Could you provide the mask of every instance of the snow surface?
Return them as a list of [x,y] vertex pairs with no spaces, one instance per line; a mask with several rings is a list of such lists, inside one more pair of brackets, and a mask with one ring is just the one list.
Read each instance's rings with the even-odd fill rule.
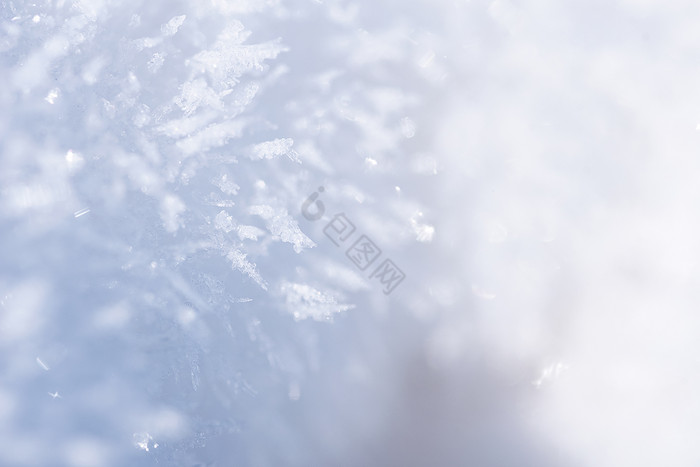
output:
[[274,0],[41,0],[0,2],[0,463],[4,466],[566,466],[697,466],[700,419],[697,335],[699,233],[700,5],[690,1],[418,0],[414,1]]

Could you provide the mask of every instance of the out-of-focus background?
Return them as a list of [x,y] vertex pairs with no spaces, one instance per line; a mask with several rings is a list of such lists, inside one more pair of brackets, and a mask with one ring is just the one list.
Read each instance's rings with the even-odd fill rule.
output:
[[440,1],[231,0],[179,1],[44,0],[0,2],[0,460],[1,466],[536,466],[541,467],[700,466],[697,337],[700,147],[700,4],[689,1],[444,0]]

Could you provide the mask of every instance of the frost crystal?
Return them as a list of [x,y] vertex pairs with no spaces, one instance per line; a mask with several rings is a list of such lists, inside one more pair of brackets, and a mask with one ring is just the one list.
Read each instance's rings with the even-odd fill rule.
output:
[[136,447],[144,451],[148,452],[151,447],[157,447],[157,444],[152,444],[153,439],[150,434],[145,432],[135,433],[134,432],[133,437],[134,443]]
[[293,141],[291,138],[283,138],[257,144],[251,148],[249,157],[254,160],[268,159],[272,159],[280,156],[285,155],[295,162],[302,163],[296,152],[292,149]]
[[266,221],[266,226],[273,235],[283,241],[292,244],[295,252],[299,253],[305,248],[311,248],[317,245],[301,231],[296,220],[290,216],[285,208],[275,209],[268,205],[252,206],[249,210],[250,214],[256,215],[262,218]]
[[295,320],[303,320],[309,318],[319,321],[326,321],[331,320],[334,314],[352,309],[355,305],[343,304],[339,304],[336,298],[330,294],[324,293],[308,285],[304,284],[288,282],[283,282],[280,287],[281,292],[286,298],[287,309],[293,316]]
[[172,36],[177,33],[177,32],[180,27],[184,22],[186,18],[186,15],[180,15],[173,18],[161,27],[161,31],[164,36]]
[[[357,222],[385,239],[401,229],[412,211],[401,208],[376,229],[366,220],[381,213],[379,189],[401,184],[403,198],[410,198],[422,181],[401,178],[417,157],[408,147],[416,125],[405,116],[421,114],[410,107],[413,97],[401,86],[417,81],[403,72],[416,65],[410,54],[420,29],[403,22],[366,31],[356,3],[264,0],[189,0],[174,3],[137,0],[61,0],[32,2],[0,1],[0,120],[0,355],[11,355],[19,364],[4,365],[0,381],[0,465],[299,465],[337,464],[334,452],[320,460],[313,439],[342,449],[339,439],[356,439],[349,425],[327,439],[314,423],[298,423],[304,418],[319,421],[315,399],[350,381],[366,362],[348,365],[350,371],[334,372],[337,364],[364,354],[339,347],[354,330],[376,332],[369,314],[344,314],[349,323],[322,325],[354,307],[353,303],[392,305],[368,284],[383,279],[384,269],[360,274],[342,251],[323,237],[323,221],[313,224],[299,212],[302,201],[322,184],[327,186],[315,205],[357,213]],[[415,235],[427,249],[440,240],[427,225],[415,224]],[[449,51],[432,42],[419,49],[439,51],[426,69],[433,69]],[[399,250],[404,239],[398,234],[382,243]],[[309,403],[298,416],[287,404]],[[352,458],[345,463],[369,465]]]
[[247,275],[256,282],[259,286],[265,290],[267,290],[267,284],[256,270],[256,265],[248,261],[245,254],[238,250],[235,250],[228,253],[226,256],[231,262],[232,266],[236,269]]
[[181,88],[181,94],[174,99],[175,104],[182,110],[185,116],[189,116],[197,110],[202,104],[212,108],[221,109],[223,105],[219,97],[215,91],[209,87],[205,79],[200,78],[184,83]]
[[234,229],[235,229],[235,223],[233,220],[232,216],[228,215],[226,211],[222,210],[218,214],[215,219],[215,227],[220,230],[222,230],[227,233]]
[[278,54],[287,49],[280,45],[280,41],[272,41],[261,44],[247,45],[242,44],[250,35],[239,21],[233,21],[224,31],[220,33],[217,40],[211,50],[201,52],[192,58],[191,65],[197,71],[207,73],[213,81],[223,88],[233,87],[243,73],[255,70],[263,70],[263,61],[276,58]]
[[254,226],[243,225],[238,227],[237,232],[240,239],[243,240],[249,239],[252,240],[258,240],[258,237],[264,234],[264,231]]
[[212,182],[218,187],[219,187],[222,192],[228,195],[236,195],[241,187],[235,183],[236,182],[231,181],[228,174],[223,174]]
[[194,154],[200,152],[205,152],[213,148],[217,148],[223,146],[231,139],[240,136],[243,130],[244,122],[238,121],[230,121],[226,122],[212,124],[192,136],[184,138],[177,143],[177,147],[183,151],[187,155]]
[[151,73],[155,73],[159,71],[163,64],[165,60],[165,53],[154,53],[149,61],[147,65],[148,69]]

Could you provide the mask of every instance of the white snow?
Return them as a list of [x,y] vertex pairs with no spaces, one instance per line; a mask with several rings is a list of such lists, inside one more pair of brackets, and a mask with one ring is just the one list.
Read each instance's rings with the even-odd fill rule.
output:
[[249,208],[249,213],[260,217],[266,221],[266,227],[274,237],[279,239],[284,242],[292,244],[295,252],[299,253],[306,248],[313,248],[316,244],[312,240],[301,231],[296,220],[283,208],[276,209],[269,205],[254,205]]
[[217,40],[210,49],[197,54],[191,59],[190,66],[198,73],[205,72],[219,88],[223,87],[227,88],[235,85],[242,74],[255,70],[262,71],[265,60],[274,59],[280,53],[286,50],[277,39],[263,43],[250,45],[243,44],[251,34],[239,21],[232,20],[218,36]]
[[260,275],[256,269],[256,265],[248,261],[245,254],[238,250],[232,250],[225,257],[231,262],[232,267],[247,275],[256,282],[259,286],[265,290],[267,290],[267,284]]
[[[689,0],[581,2],[530,1],[192,0],[60,0],[52,2],[0,2],[0,269],[0,466],[320,465],[639,466],[700,466],[697,359],[700,166],[698,158],[700,5]],[[347,251],[362,234],[381,249],[381,257],[363,271]],[[331,241],[323,229],[341,212],[358,228],[347,244]],[[378,280],[388,264],[401,269],[406,279],[389,295]],[[301,214],[304,200],[313,200],[318,217]]]
[[235,229],[236,227],[235,223],[232,217],[224,210],[221,210],[214,220],[216,229],[222,230],[227,233]]
[[327,321],[332,320],[334,314],[346,311],[354,308],[354,305],[338,303],[338,300],[332,295],[318,290],[306,284],[283,282],[280,286],[280,291],[285,297],[288,311],[293,316],[295,320],[302,320],[311,318],[317,321]]
[[172,18],[165,24],[161,26],[161,31],[164,36],[172,36],[177,33],[179,29],[185,21],[187,15],[180,15]]
[[298,163],[302,163],[296,152],[292,148],[294,141],[290,138],[281,138],[274,140],[256,144],[250,149],[250,158],[254,160],[269,159],[284,155]]
[[264,231],[254,226],[246,225],[242,225],[237,227],[237,233],[240,239],[244,240],[248,239],[257,241],[260,236],[264,235]]
[[230,140],[241,136],[244,126],[244,122],[233,120],[220,123],[215,123],[210,125],[191,136],[184,138],[177,142],[177,147],[186,155],[190,155],[202,152],[206,152],[214,148],[218,148],[225,145]]
[[212,183],[219,187],[221,191],[225,194],[230,195],[236,195],[241,187],[231,180],[229,174],[224,173],[215,179]]
[[178,230],[183,224],[181,217],[181,214],[186,210],[186,206],[176,195],[168,194],[162,199],[161,216],[164,226],[167,231],[172,233]]

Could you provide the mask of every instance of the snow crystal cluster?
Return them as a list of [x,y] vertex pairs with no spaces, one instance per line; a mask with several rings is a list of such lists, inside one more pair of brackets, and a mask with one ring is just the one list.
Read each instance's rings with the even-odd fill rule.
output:
[[700,381],[694,374],[697,319],[698,96],[694,61],[700,42],[695,31],[700,8],[687,0],[667,4],[621,0],[584,5],[546,0],[414,1],[296,0],[13,0],[0,2],[0,389],[0,466],[309,466],[616,466],[699,465],[693,443],[700,428],[694,402]]

